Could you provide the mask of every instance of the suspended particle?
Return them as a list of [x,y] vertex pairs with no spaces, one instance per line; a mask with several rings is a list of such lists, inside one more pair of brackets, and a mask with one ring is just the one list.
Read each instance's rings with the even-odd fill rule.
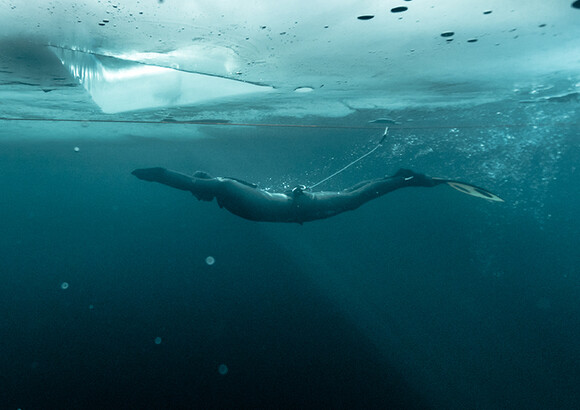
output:
[[455,33],[451,31],[449,31],[441,33],[441,37],[450,37],[454,35]]
[[76,146],[73,148],[74,152],[79,152],[80,150],[81,149],[77,146]]
[[161,337],[157,337],[154,339],[154,343],[158,345],[161,344],[162,340],[162,338]]
[[404,12],[408,10],[408,7],[404,6],[398,6],[400,7],[395,7],[391,9],[391,12],[394,13],[399,13]]
[[362,16],[358,16],[357,19],[362,20],[369,20],[374,18],[376,16],[372,15],[360,15]]
[[220,364],[218,367],[218,373],[223,376],[225,376],[229,371],[228,366],[224,364]]

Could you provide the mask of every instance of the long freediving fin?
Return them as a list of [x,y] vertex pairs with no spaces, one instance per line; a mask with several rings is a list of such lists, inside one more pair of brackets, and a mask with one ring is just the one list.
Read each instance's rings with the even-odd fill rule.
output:
[[492,193],[485,189],[463,182],[434,177],[433,179],[440,181],[461,192],[468,195],[492,201],[499,202],[504,202],[504,200],[495,194]]

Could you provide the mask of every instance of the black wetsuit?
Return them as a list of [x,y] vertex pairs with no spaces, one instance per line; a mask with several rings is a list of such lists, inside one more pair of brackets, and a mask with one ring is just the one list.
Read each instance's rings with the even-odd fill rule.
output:
[[300,187],[284,193],[273,193],[260,189],[256,185],[233,178],[223,177],[211,177],[206,173],[198,171],[192,176],[161,168],[136,169],[132,174],[143,180],[161,183],[177,189],[189,191],[200,200],[211,201],[216,198],[219,205],[237,216],[253,221],[301,223],[314,220],[327,218],[346,211],[354,210],[367,202],[400,188],[415,186],[431,187],[443,182],[408,170],[400,170],[393,176],[364,181],[344,190],[336,192],[325,191],[319,192],[311,192]]

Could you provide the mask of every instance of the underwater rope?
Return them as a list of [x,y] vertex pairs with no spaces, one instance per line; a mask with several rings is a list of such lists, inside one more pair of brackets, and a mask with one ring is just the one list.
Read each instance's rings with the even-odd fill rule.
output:
[[[377,130],[382,128],[370,126],[330,125],[308,124],[259,123],[241,123],[225,122],[217,120],[215,122],[206,120],[198,121],[150,120],[131,120],[109,119],[78,119],[56,118],[22,118],[0,117],[0,121],[28,122],[58,122],[81,123],[108,123],[131,124],[172,125],[189,125],[212,126],[232,126],[255,127],[290,128],[342,129],[363,130]],[[416,125],[410,126],[404,125],[395,127],[401,130],[418,130],[441,129],[468,129],[511,128],[524,128],[556,126],[559,127],[580,127],[580,123],[533,124],[527,123],[525,124],[495,124],[475,125],[471,124],[435,126],[431,125]]]
[[131,120],[109,119],[77,119],[55,118],[20,118],[0,117],[0,121],[45,122],[85,123],[83,124],[94,123],[98,124],[105,123],[134,124],[169,125],[190,125],[213,126],[230,126],[253,127],[268,127],[291,128],[309,128],[332,129],[343,129],[364,130],[383,129],[378,127],[360,126],[338,125],[299,124],[267,123],[238,123],[219,121],[221,120],[211,121],[204,120],[196,121],[152,120]]
[[381,139],[377,145],[372,149],[336,172],[320,181],[313,185],[307,188],[311,189],[327,181],[346,170],[351,166],[368,156],[374,152],[380,147],[381,147],[383,143],[387,136],[388,131],[388,127],[387,125]]

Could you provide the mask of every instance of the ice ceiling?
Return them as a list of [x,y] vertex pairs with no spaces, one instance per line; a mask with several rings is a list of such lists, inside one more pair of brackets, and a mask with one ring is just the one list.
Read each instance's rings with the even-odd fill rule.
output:
[[[524,89],[532,99],[535,91],[553,88],[554,94],[579,92],[580,53],[580,4],[571,0],[399,0],[393,1],[331,0],[311,0],[303,2],[186,0],[71,1],[65,0],[33,2],[25,0],[2,1],[0,28],[4,54],[7,48],[36,46],[50,49],[55,61],[60,61],[106,114],[171,106],[200,106],[232,101],[260,111],[299,116],[310,114],[339,117],[357,109],[399,107],[411,104],[443,104],[508,97]],[[20,72],[16,58],[4,63],[1,71],[14,77]],[[41,86],[45,89],[58,85],[45,78]],[[37,71],[53,63],[45,56]]]

